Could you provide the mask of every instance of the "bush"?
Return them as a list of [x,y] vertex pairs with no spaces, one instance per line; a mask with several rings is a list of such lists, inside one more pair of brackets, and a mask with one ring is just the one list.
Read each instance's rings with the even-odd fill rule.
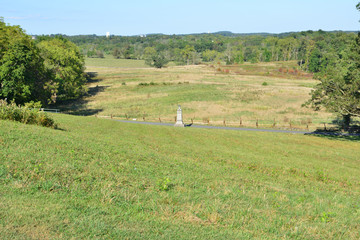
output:
[[158,180],[158,190],[163,191],[168,191],[175,185],[173,184],[172,184],[169,178],[165,177],[163,178]]
[[20,122],[27,124],[34,124],[46,127],[57,128],[57,125],[53,119],[44,112],[40,112],[38,109],[34,108],[22,107],[18,106],[14,103],[9,104],[5,101],[4,100],[0,100],[0,119],[5,120],[10,120]]

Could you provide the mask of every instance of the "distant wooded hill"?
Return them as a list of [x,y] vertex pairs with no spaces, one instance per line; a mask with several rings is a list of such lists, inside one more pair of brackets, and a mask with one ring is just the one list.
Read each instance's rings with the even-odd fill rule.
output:
[[337,31],[327,32],[321,30],[315,31],[292,32],[278,34],[264,33],[250,33],[242,34],[225,31],[207,34],[209,33],[178,35],[152,34],[137,36],[113,36],[108,37],[103,36],[91,35],[63,36],[78,45],[83,53],[89,57],[104,57],[104,54],[112,54],[115,58],[132,59],[154,59],[154,55],[160,55],[168,61],[172,61],[178,64],[198,64],[202,62],[225,62],[229,64],[248,62],[254,63],[259,62],[282,61],[297,60],[303,69],[313,72],[318,72],[328,64],[334,56],[342,52],[348,52],[350,46],[354,41],[356,35],[356,31]]

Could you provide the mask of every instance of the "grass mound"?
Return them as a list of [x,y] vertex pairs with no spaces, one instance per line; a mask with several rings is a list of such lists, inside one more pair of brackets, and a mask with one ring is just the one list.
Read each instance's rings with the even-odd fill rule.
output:
[[34,124],[46,127],[57,128],[57,125],[53,119],[45,113],[41,112],[37,109],[30,109],[26,107],[17,106],[15,103],[8,104],[5,100],[0,100],[0,119],[5,120],[10,120],[19,122],[27,124]]
[[53,114],[53,118],[61,124],[63,131],[0,120],[0,233],[3,239],[208,239],[359,239],[360,205],[360,174],[359,163],[360,143],[357,138],[350,141],[298,135],[152,126],[123,123],[91,117],[81,117]]

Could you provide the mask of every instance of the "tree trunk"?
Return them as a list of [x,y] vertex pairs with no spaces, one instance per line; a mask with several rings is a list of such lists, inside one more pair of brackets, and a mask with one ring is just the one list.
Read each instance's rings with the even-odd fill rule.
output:
[[350,126],[351,119],[351,115],[349,114],[345,115],[343,115],[343,124],[344,130],[347,130],[345,131],[349,130]]

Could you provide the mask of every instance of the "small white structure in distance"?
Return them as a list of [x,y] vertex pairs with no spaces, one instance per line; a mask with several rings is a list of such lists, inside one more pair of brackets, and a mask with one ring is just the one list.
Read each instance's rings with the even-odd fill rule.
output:
[[178,105],[177,114],[176,122],[174,126],[177,127],[185,127],[185,124],[183,123],[182,116],[182,110],[180,105]]
[[110,36],[110,32],[106,32],[106,38],[109,38]]

